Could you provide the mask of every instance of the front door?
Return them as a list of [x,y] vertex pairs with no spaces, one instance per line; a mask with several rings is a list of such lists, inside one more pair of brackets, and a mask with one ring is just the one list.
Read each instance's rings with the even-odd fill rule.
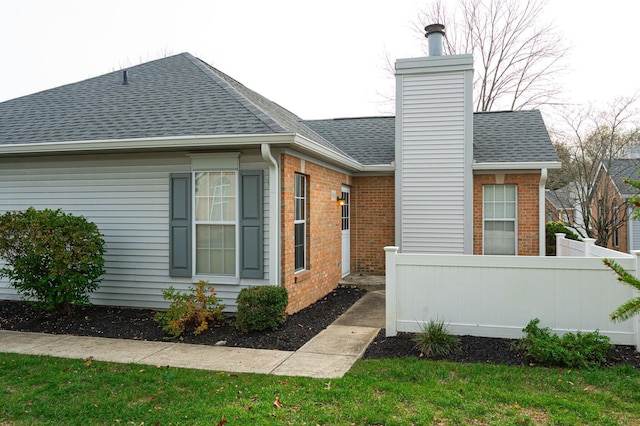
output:
[[342,198],[345,203],[341,206],[342,236],[342,276],[344,277],[350,274],[350,191],[348,186],[342,186]]

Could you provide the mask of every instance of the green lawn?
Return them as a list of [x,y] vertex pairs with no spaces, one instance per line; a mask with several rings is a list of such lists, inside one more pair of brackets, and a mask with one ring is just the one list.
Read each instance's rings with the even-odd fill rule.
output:
[[190,370],[163,367],[119,364],[0,353],[0,425],[109,425],[216,425],[220,424],[235,425],[356,425],[549,424],[640,425],[640,372],[628,367],[593,371],[534,367],[510,367],[475,364],[459,364],[418,360],[360,360],[344,378],[329,380]]

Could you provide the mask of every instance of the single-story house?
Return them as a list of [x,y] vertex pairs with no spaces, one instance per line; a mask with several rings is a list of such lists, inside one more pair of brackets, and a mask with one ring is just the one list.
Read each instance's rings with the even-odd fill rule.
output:
[[[279,284],[289,290],[289,313],[296,312],[328,293],[346,274],[384,274],[384,246],[397,245],[406,252],[524,255],[544,255],[545,183],[547,169],[560,166],[539,111],[472,112],[472,56],[464,55],[398,60],[396,116],[306,121],[188,53],[184,53],[0,103],[0,213],[29,207],[61,209],[95,221],[106,239],[106,274],[99,290],[92,296],[93,303],[141,307],[167,307],[161,291],[171,285],[183,291],[199,279],[207,280],[232,311],[240,288]],[[19,298],[6,281],[0,281],[0,299]]]

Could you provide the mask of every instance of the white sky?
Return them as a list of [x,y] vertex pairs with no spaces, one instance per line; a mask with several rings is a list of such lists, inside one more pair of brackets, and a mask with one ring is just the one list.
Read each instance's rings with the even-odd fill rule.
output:
[[[392,95],[394,80],[385,69],[385,51],[391,59],[421,56],[428,43],[414,31],[418,13],[427,1],[401,0],[237,0],[230,1],[100,0],[22,0],[16,1],[0,0],[0,101],[6,100],[92,77],[163,56],[188,51],[305,119],[386,115],[392,110],[381,94]],[[630,96],[640,89],[637,21],[640,14],[640,2],[632,0],[549,0],[547,11],[573,49],[569,59],[570,69],[564,84],[570,103],[607,103],[620,96]]]

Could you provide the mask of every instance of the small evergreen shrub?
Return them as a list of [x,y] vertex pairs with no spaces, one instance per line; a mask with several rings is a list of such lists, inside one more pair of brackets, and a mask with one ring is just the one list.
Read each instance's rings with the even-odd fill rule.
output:
[[414,337],[415,347],[421,352],[421,356],[430,357],[440,357],[449,355],[455,353],[458,348],[459,342],[458,338],[448,333],[447,325],[442,321],[437,321],[431,320],[427,323],[420,326],[421,330]]
[[286,316],[286,308],[288,304],[288,294],[286,288],[274,286],[261,286],[242,289],[237,298],[237,315],[235,321],[235,327],[242,332],[260,331],[269,329],[274,330],[284,323]]
[[600,335],[598,331],[582,333],[568,333],[561,337],[552,333],[548,327],[541,328],[537,325],[541,321],[535,317],[523,330],[527,335],[515,344],[515,349],[524,352],[525,358],[539,364],[561,366],[573,368],[583,367],[588,368],[596,367],[607,361],[607,353],[612,347],[609,337]]
[[169,308],[166,312],[160,312],[156,314],[155,319],[172,338],[177,338],[183,333],[188,330],[193,330],[193,334],[199,334],[210,326],[220,324],[224,320],[223,311],[225,306],[217,296],[213,287],[206,288],[208,282],[202,280],[196,283],[195,287],[190,287],[188,293],[184,293],[177,291],[172,286],[162,291],[164,300],[171,300],[172,302]]
[[60,210],[37,210],[32,207],[23,212],[7,212],[0,216],[0,256],[6,263],[0,270],[0,277],[8,278],[11,285],[23,296],[39,308],[69,315],[75,305],[89,305],[89,294],[98,288],[104,273],[104,262],[105,242],[97,226],[83,217],[65,213]]
[[571,240],[582,241],[579,235],[570,229],[565,226],[563,222],[547,222],[545,226],[546,230],[546,256],[556,256],[556,233],[564,233],[566,238]]

